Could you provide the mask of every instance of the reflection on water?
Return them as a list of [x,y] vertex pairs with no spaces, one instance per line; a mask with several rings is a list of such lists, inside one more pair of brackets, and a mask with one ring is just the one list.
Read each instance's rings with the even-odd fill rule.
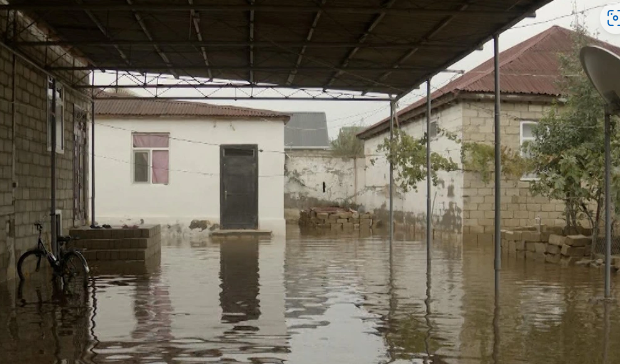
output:
[[221,286],[220,299],[222,311],[222,322],[238,323],[244,321],[248,321],[257,320],[260,315],[260,307],[258,298],[259,290],[259,262],[258,258],[259,248],[259,241],[247,240],[239,241],[226,241],[221,243],[220,248],[220,272]]
[[293,232],[286,241],[229,241],[224,243],[171,241],[162,248],[162,259],[152,267],[125,267],[122,274],[111,274],[115,269],[98,269],[86,305],[77,305],[55,290],[50,281],[30,282],[20,287],[13,282],[0,285],[0,363],[169,363],[194,362],[295,363],[568,363],[620,363],[620,338],[618,302],[604,304],[591,298],[602,296],[602,271],[578,267],[568,268],[524,260],[504,259],[500,295],[494,295],[493,248],[435,242],[432,253],[432,265],[427,264],[425,243],[403,240],[395,241],[391,251],[384,239],[341,237],[303,237]]

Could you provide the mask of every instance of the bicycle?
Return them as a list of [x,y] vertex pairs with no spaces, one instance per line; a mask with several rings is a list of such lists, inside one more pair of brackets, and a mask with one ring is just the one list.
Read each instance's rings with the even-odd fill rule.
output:
[[42,240],[42,234],[43,228],[42,224],[38,222],[34,224],[38,231],[38,235],[37,248],[26,251],[19,259],[17,265],[17,270],[20,280],[24,281],[28,278],[35,278],[36,274],[46,270],[41,268],[41,260],[45,257],[53,270],[53,280],[59,277],[61,280],[63,288],[73,285],[82,286],[82,288],[86,288],[88,284],[88,275],[90,271],[87,261],[80,252],[74,249],[64,249],[63,245],[75,239],[69,236],[59,236],[57,239],[59,246],[58,258],[51,252],[47,250]]

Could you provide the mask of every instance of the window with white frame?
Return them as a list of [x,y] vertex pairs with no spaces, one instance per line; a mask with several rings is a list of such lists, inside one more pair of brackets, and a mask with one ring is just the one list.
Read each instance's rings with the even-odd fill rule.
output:
[[[525,144],[529,142],[534,142],[535,138],[533,131],[538,122],[530,121],[522,121],[520,124],[520,138],[521,156],[524,158],[528,158],[529,154],[528,150],[524,149]],[[537,180],[537,175],[533,173],[529,173],[522,176],[521,180]]]
[[[47,125],[47,150],[52,151],[52,131],[53,127],[52,120],[55,120],[56,133],[56,153],[64,153],[64,102],[65,96],[62,84],[55,82],[55,91],[54,88],[54,81],[51,77],[48,78],[47,99],[48,120]],[[53,105],[54,99],[54,91],[55,93],[55,105]]]
[[155,184],[163,184],[167,185],[169,182],[169,133],[132,133],[132,140],[133,146],[132,150],[133,158],[133,164],[132,179],[134,183]]

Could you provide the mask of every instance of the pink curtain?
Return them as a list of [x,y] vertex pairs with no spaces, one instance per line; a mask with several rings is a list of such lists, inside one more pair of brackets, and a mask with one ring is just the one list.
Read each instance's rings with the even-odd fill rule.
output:
[[154,150],[152,156],[152,164],[153,168],[152,177],[152,184],[168,184],[169,178],[169,151],[162,151]]
[[169,148],[169,138],[168,134],[159,134],[133,133],[133,146],[137,148]]

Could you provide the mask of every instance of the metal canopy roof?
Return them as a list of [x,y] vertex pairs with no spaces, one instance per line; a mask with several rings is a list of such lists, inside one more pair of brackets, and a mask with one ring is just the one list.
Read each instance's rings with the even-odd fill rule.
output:
[[48,70],[110,70],[143,72],[200,78],[243,81],[250,85],[265,84],[295,88],[313,88],[387,94],[401,97],[431,77],[481,46],[495,34],[506,29],[552,0],[220,0],[9,0],[9,5],[0,5],[0,11],[19,10],[50,30],[51,36],[48,41],[7,40],[8,44],[17,50],[48,45],[62,45],[84,57],[89,65],[85,67],[61,67],[46,65]]

